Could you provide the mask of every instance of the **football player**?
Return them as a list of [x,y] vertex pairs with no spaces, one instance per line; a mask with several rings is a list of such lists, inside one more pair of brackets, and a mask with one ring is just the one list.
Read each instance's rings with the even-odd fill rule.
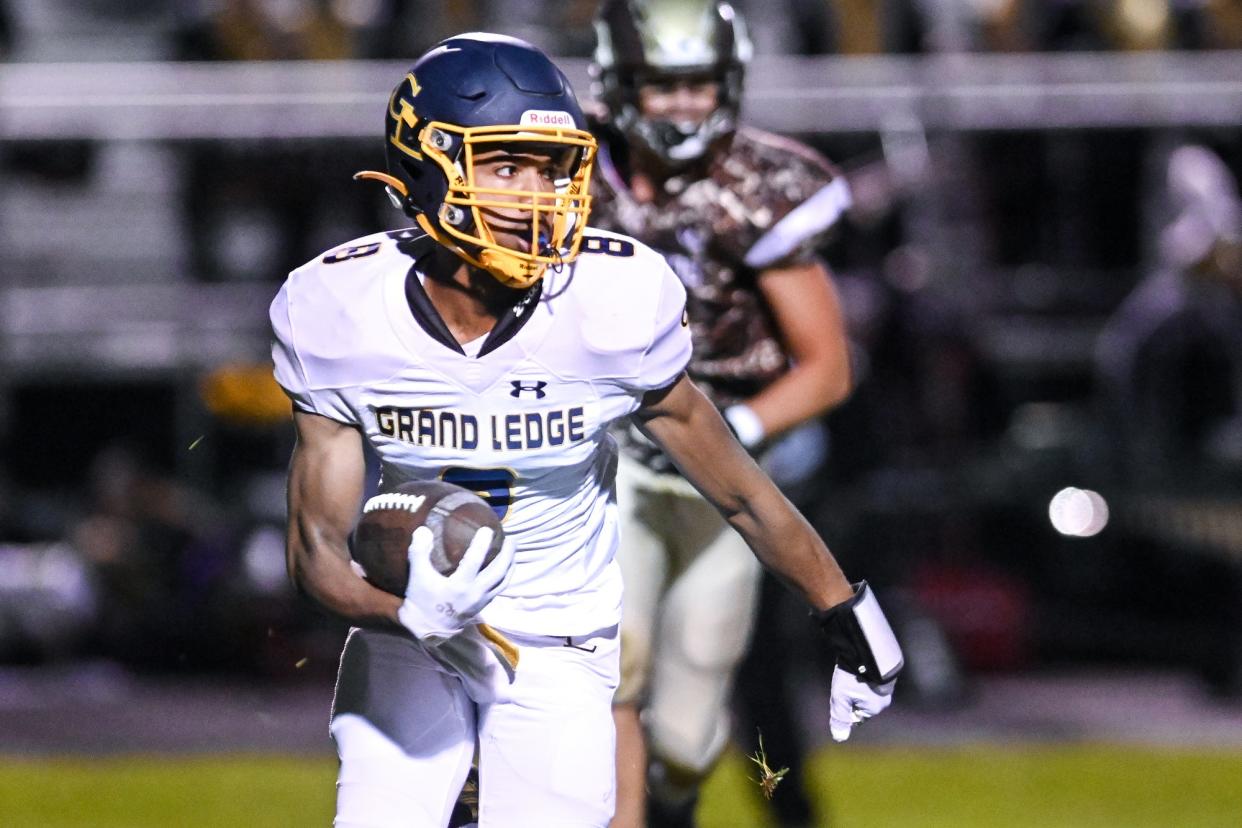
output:
[[[851,201],[847,183],[828,162],[805,145],[737,124],[744,71],[750,48],[743,20],[727,3],[709,0],[605,0],[596,17],[597,43],[593,68],[602,114],[595,131],[600,142],[593,224],[631,235],[665,254],[686,287],[694,351],[687,374],[721,411],[740,442],[788,482],[811,473],[823,454],[821,415],[846,397],[851,387],[849,351],[840,303],[817,249]],[[619,478],[622,543],[619,558],[626,585],[622,632],[622,676],[614,707],[618,736],[618,810],[614,826],[641,826],[649,786],[651,825],[689,825],[699,783],[722,753],[730,734],[728,705],[733,677],[751,637],[761,571],[745,543],[679,473],[661,449],[632,429],[623,434]]]
[[[684,374],[691,350],[683,286],[659,255],[631,237],[586,227],[596,146],[566,78],[543,53],[522,41],[474,33],[444,40],[419,59],[395,88],[386,113],[387,172],[362,174],[380,180],[417,227],[364,237],[329,251],[292,273],[271,306],[276,377],[293,400],[297,438],[289,473],[288,561],[295,585],[321,607],[353,624],[342,655],[330,726],[340,757],[336,825],[443,828],[477,749],[479,826],[606,826],[615,806],[614,734],[610,709],[618,678],[621,600],[612,423],[630,415],[777,574],[819,614],[849,683],[833,689],[851,721],[875,714],[888,700],[869,684],[889,682],[901,663],[900,649],[866,584],[851,587],[824,544],[739,445],[713,406]],[[434,542],[428,529],[415,530],[409,547],[410,575],[404,598],[379,590],[353,572],[347,547],[364,489],[363,441],[379,455],[384,488],[412,479],[445,479],[482,493],[504,521],[505,549],[490,563],[482,564],[491,531],[480,530],[454,574],[443,577],[429,564]]]

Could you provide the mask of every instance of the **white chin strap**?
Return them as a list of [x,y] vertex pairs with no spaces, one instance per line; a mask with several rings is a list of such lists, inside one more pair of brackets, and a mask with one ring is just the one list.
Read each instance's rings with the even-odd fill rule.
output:
[[677,161],[689,161],[700,157],[707,151],[707,142],[699,131],[677,144],[672,146],[668,150],[669,157]]

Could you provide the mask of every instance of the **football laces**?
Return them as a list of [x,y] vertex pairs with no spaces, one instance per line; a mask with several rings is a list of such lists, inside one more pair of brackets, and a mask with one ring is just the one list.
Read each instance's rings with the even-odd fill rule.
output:
[[364,504],[363,513],[384,509],[399,509],[414,512],[418,510],[426,499],[424,495],[413,495],[402,493],[389,493],[377,495],[371,498]]

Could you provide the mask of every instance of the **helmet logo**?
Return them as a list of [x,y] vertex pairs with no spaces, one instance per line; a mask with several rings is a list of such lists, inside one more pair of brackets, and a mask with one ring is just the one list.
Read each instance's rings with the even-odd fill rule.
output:
[[399,117],[402,122],[408,127],[412,129],[418,124],[418,118],[412,106],[407,101],[400,101],[401,111]]
[[[406,135],[418,125],[418,117],[409,101],[399,98],[400,86],[393,92],[389,102],[389,115],[396,125],[389,137],[390,143],[404,153],[418,160],[422,160],[422,154],[406,140]],[[413,82],[413,75],[407,75],[407,79]]]
[[410,97],[417,97],[421,91],[421,87],[413,73],[408,73],[406,77],[410,85]]
[[559,110],[525,110],[521,116],[520,125],[525,126],[533,126],[556,127],[576,128],[576,124],[570,113]]

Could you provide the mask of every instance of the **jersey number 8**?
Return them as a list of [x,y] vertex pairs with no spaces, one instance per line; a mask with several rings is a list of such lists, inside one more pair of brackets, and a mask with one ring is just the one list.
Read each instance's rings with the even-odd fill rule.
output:
[[512,489],[516,481],[514,473],[506,469],[493,468],[487,469],[477,469],[462,467],[449,467],[444,470],[440,476],[442,480],[473,492],[484,500],[501,520],[505,518],[512,501]]

